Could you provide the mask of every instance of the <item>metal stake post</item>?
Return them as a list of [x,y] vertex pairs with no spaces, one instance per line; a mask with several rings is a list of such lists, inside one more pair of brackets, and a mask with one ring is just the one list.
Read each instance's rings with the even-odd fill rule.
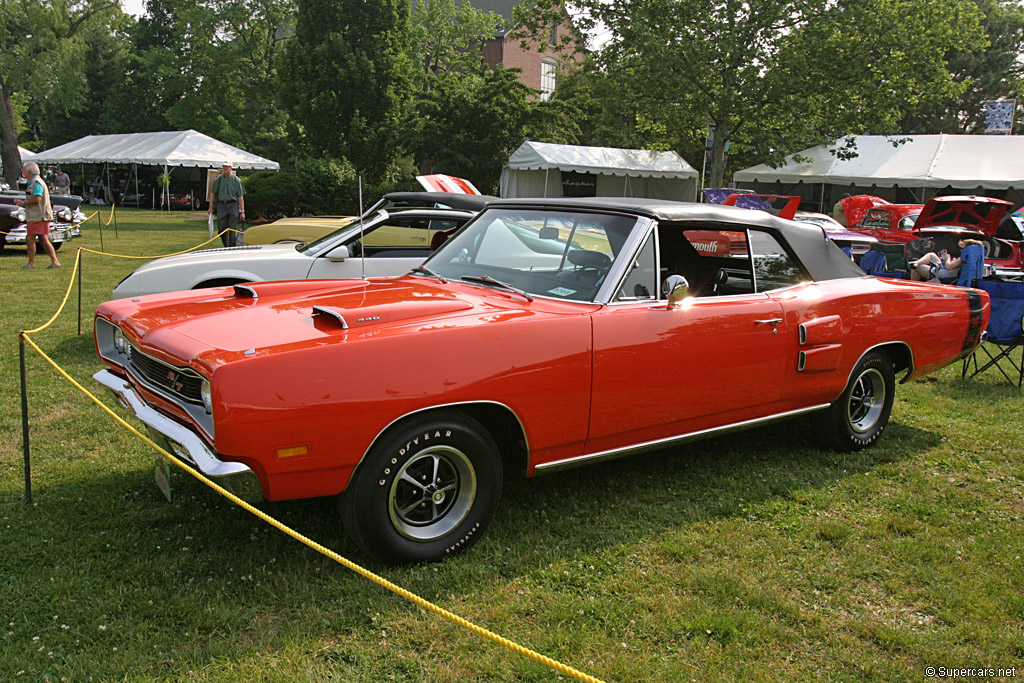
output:
[[26,366],[24,332],[19,330],[19,347],[21,390],[22,423],[23,435],[24,472],[25,486],[25,495],[26,503],[32,504],[31,483],[30,448],[29,431]]
[[84,260],[81,247],[80,249],[79,247],[77,256],[78,266],[77,273],[78,295],[78,335],[81,335],[82,331],[82,272]]

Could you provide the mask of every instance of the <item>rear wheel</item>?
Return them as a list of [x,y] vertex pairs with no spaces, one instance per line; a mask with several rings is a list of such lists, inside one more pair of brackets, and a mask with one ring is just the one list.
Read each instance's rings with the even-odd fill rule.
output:
[[475,420],[456,412],[443,412],[416,418],[398,427],[374,446],[339,499],[341,516],[347,533],[368,555],[385,564],[436,561],[465,550],[475,544],[494,515],[502,488],[502,466],[496,445],[485,429]]
[[865,448],[873,444],[882,433],[889,420],[894,398],[895,383],[893,366],[888,356],[880,351],[872,351],[864,356],[857,364],[843,393],[834,403],[819,416],[819,430],[822,440],[826,446],[840,450],[851,451]]

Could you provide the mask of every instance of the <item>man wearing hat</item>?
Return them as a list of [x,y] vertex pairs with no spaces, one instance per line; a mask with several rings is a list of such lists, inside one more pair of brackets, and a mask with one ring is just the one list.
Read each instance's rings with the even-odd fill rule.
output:
[[236,229],[240,218],[244,220],[245,213],[244,204],[245,189],[241,181],[237,176],[232,174],[232,163],[226,160],[222,165],[222,173],[215,178],[211,186],[211,193],[208,213],[212,215],[216,211],[218,230],[221,234],[222,243],[226,246],[234,246],[236,242],[236,233],[229,231]]

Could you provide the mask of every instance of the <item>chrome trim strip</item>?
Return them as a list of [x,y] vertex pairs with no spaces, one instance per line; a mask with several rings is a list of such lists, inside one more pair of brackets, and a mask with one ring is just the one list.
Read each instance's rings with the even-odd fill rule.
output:
[[757,426],[764,423],[787,418],[827,408],[830,404],[826,403],[735,423],[633,445],[618,449],[608,450],[536,465],[535,471],[555,471],[584,464],[588,464],[593,461],[623,457],[632,453],[650,449],[659,448],[668,444],[701,438],[734,430],[740,430]]
[[151,429],[183,447],[187,453],[182,453],[175,449],[174,453],[191,462],[199,471],[208,476],[219,477],[251,472],[250,468],[241,463],[220,461],[195,432],[167,417],[147,405],[127,381],[108,370],[99,370],[92,378],[113,392],[136,417]]
[[[906,383],[913,373],[915,365],[914,362],[913,350],[907,342],[896,340],[889,341],[876,344],[866,349],[858,359],[857,362],[871,351],[882,346],[886,346],[894,344],[902,345],[906,348],[910,360],[908,368],[905,375],[899,381],[900,384]],[[847,381],[843,388],[844,391],[850,380],[856,367],[856,363],[854,363],[848,376]]]
[[312,308],[314,316],[318,315],[322,315],[334,318],[340,325],[341,329],[348,329],[349,327],[342,314],[337,311],[318,305],[314,305]]
[[529,440],[524,426],[519,416],[506,404],[491,400],[473,400],[453,403],[434,405],[418,409],[405,414],[391,421],[382,429],[377,434],[366,449],[353,470],[354,473],[365,459],[368,454],[384,434],[395,425],[405,419],[424,412],[453,407],[480,405],[493,405],[504,409],[515,418],[522,434],[527,458],[527,468],[529,464]]

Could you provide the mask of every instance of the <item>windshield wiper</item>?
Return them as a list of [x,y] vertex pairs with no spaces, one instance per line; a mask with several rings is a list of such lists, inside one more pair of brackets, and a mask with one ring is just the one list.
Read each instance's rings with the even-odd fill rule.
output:
[[421,273],[435,278],[439,280],[442,284],[446,284],[449,281],[444,277],[427,267],[420,265],[422,266],[417,266],[412,269],[412,272]]
[[534,299],[528,292],[486,275],[467,275],[460,278],[464,281],[479,282],[494,285],[520,295],[524,297],[527,301],[532,302]]

